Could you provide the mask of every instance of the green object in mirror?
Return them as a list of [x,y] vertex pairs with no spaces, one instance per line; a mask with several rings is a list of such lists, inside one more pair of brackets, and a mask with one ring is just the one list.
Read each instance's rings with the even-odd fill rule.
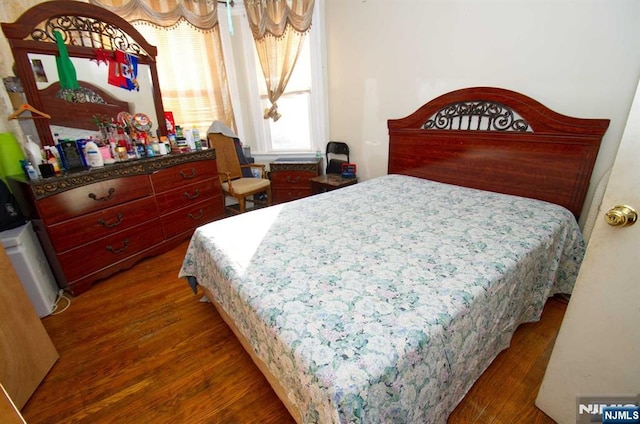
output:
[[56,62],[60,84],[63,90],[66,89],[79,89],[79,86],[74,65],[73,64],[70,59],[67,47],[64,42],[62,35],[59,31],[53,31],[58,49],[59,53],[56,57]]

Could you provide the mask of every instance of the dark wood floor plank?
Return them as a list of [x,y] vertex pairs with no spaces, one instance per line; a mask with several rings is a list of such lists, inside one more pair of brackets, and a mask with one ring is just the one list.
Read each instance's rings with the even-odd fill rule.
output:
[[[44,318],[43,322],[61,357],[21,412],[29,424],[66,422],[89,423],[293,423],[292,418],[212,305],[198,301],[200,296],[194,294],[177,274],[187,247],[186,242],[168,253],[152,258],[97,284],[89,291],[72,300],[71,306],[61,314]],[[520,326],[509,349],[501,353],[470,391],[449,419],[449,423],[549,423],[554,422],[535,407],[534,402],[566,305],[554,297],[547,303],[541,322]]]

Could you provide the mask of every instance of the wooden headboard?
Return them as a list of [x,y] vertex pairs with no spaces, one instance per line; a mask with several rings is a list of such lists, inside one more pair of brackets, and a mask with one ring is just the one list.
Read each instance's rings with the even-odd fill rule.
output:
[[593,168],[602,138],[609,125],[609,119],[580,119],[556,113],[535,100],[513,91],[489,87],[476,87],[454,91],[433,99],[405,118],[388,120],[389,138],[388,172],[413,176],[463,186],[543,200],[564,206],[578,218],[584,202]]
[[108,92],[90,83],[83,81],[78,81],[81,88],[89,89],[104,102],[91,102],[73,103],[57,97],[57,95],[61,88],[59,82],[54,82],[46,88],[40,91],[40,97],[43,102],[45,112],[52,116],[48,124],[95,131],[98,131],[98,127],[94,121],[93,116],[98,115],[105,115],[115,119],[118,113],[123,111],[130,112],[130,107],[128,102],[122,101],[115,98]]

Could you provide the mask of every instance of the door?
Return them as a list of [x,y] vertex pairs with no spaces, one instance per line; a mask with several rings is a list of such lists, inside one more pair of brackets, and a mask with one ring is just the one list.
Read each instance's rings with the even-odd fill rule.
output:
[[[0,268],[2,272],[0,279],[0,382],[17,408],[21,409],[53,365],[58,360],[59,356],[40,319],[36,313],[3,247],[0,243]],[[4,418],[0,414],[0,421]]]
[[[640,212],[640,85],[634,100],[611,174],[578,278],[562,324],[535,404],[559,424],[588,422],[587,405],[591,398],[605,401],[616,396],[626,399],[640,397],[640,272],[640,222],[627,226],[611,226],[605,219],[605,214],[616,205],[628,205]],[[583,405],[580,415],[577,395]]]

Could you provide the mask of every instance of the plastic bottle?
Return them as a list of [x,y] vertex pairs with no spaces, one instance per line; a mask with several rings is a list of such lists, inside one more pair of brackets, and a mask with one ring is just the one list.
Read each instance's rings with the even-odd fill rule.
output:
[[202,150],[202,144],[199,131],[198,128],[194,126],[192,130],[192,135],[194,142],[195,150]]
[[37,175],[40,176],[38,168],[38,165],[43,162],[43,156],[39,145],[32,140],[30,135],[26,135],[27,141],[24,146],[25,154],[27,158],[31,163]]
[[188,129],[185,129],[183,133],[190,151],[195,151],[196,147],[193,136],[192,131]]
[[104,160],[97,144],[93,140],[89,140],[85,145],[85,149],[87,161],[88,164],[91,168],[102,167],[104,166]]
[[56,175],[60,175],[61,172],[60,165],[56,156],[54,152],[52,151],[56,149],[54,149],[50,146],[44,146],[45,151],[45,155],[47,162],[53,166]]
[[26,166],[27,175],[30,180],[34,180],[39,178],[39,176],[36,170],[30,161],[29,161]]
[[87,169],[89,166],[87,158],[86,149],[87,140],[83,139],[77,139],[76,142],[77,147],[80,154],[79,155],[83,168]]

